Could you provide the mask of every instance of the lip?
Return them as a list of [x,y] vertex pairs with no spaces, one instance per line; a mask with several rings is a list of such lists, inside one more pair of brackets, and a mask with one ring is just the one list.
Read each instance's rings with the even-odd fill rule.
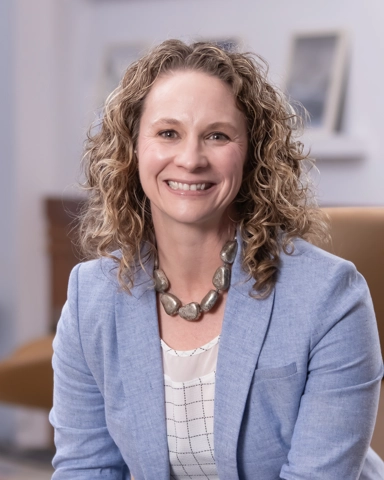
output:
[[[205,196],[211,193],[215,189],[216,185],[212,182],[199,180],[200,181],[190,181],[178,180],[171,178],[173,179],[168,179],[163,182],[167,191],[175,195],[196,197]],[[213,185],[209,189],[205,190],[173,190],[168,184],[169,181],[187,184],[189,185],[207,183]]]

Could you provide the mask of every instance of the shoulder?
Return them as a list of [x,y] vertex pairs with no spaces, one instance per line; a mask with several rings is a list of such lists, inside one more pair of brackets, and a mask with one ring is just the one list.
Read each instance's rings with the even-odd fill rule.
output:
[[118,264],[114,259],[105,257],[101,258],[95,259],[79,263],[73,269],[70,278],[71,281],[74,276],[81,286],[87,286],[92,287],[98,284],[109,285],[107,284],[116,285],[118,284],[117,277]]
[[276,284],[276,290],[279,294],[279,298],[284,299],[288,297],[297,299],[303,309],[308,309],[307,314],[312,316],[317,313],[324,319],[325,312],[329,310],[340,313],[358,304],[365,304],[371,309],[371,299],[368,287],[364,278],[357,270],[353,263],[329,253],[303,240],[294,240],[294,251],[290,254],[282,253],[281,262]]
[[[91,309],[96,312],[102,306],[114,304],[118,296],[124,297],[125,301],[131,302],[132,298],[138,299],[149,289],[153,286],[153,282],[152,277],[149,272],[153,270],[150,265],[145,271],[138,262],[133,268],[134,284],[128,293],[122,286],[118,277],[119,263],[115,258],[103,257],[77,264],[73,269],[70,275],[68,286],[68,300],[77,301],[79,311]],[[119,250],[111,254],[118,259],[120,255]]]
[[281,264],[275,290],[275,308],[282,318],[286,318],[288,312],[294,312],[294,318],[290,324],[295,331],[308,333],[310,339],[311,349],[323,339],[338,325],[337,331],[343,332],[339,336],[344,338],[343,345],[352,349],[356,348],[357,336],[367,349],[369,342],[373,350],[380,351],[377,340],[377,329],[371,296],[365,279],[356,269],[353,263],[331,254],[303,240],[294,240],[294,252],[290,255],[283,253],[281,257]]
[[[117,250],[111,253],[111,257],[102,257],[84,262],[80,263],[74,267],[70,275],[69,284],[76,283],[80,292],[96,292],[99,290],[106,293],[110,292],[125,291],[122,286],[118,277],[120,262],[122,255],[121,251]],[[138,257],[135,262],[131,267],[130,272],[132,274],[134,286],[129,291],[134,297],[139,298],[153,283],[152,273],[153,269],[153,260],[145,252],[145,246],[143,246],[143,251],[141,255],[141,261]]]
[[69,278],[67,299],[69,304],[73,306],[80,313],[91,309],[95,310],[100,309],[102,305],[110,304],[114,302],[116,293],[121,289],[117,278],[118,264],[112,259],[105,257],[83,262],[76,265],[72,270]]
[[282,251],[280,259],[280,267],[279,271],[281,276],[295,277],[296,276],[306,281],[317,284],[324,282],[329,283],[338,282],[344,278],[353,278],[357,279],[359,275],[353,263],[330,253],[302,239],[297,239],[293,241],[293,249],[287,253]]
[[371,328],[375,330],[376,326],[371,297],[365,279],[356,269],[353,263],[331,254],[302,240],[294,240],[294,251],[291,255],[282,253],[281,258],[281,264],[276,285],[276,294],[277,302],[285,306],[295,306],[300,308],[300,316],[311,324],[316,336],[327,331],[341,319],[351,318],[350,312],[354,312],[353,317],[356,325],[369,323]]

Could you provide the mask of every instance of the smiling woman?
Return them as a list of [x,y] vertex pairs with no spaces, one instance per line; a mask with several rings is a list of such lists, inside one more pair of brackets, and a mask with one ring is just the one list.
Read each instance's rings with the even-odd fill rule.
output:
[[384,479],[384,464],[370,448],[383,369],[374,315],[366,283],[354,266],[311,245],[307,240],[327,235],[325,223],[310,194],[310,186],[305,178],[307,158],[294,134],[300,123],[284,96],[269,84],[263,62],[254,55],[225,51],[212,43],[187,44],[169,39],[129,67],[119,87],[108,98],[100,131],[89,138],[85,156],[85,169],[89,201],[82,217],[82,245],[93,260],[75,266],[69,281],[68,300],[61,316],[54,344],[55,395],[50,418],[55,430],[54,480],[84,479],[147,480],[197,478],[235,480],[272,479],[346,479],[375,480]]

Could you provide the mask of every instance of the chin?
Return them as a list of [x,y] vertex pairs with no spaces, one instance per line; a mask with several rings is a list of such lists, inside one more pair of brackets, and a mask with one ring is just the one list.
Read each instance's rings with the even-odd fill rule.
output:
[[220,222],[223,216],[224,215],[217,215],[217,211],[215,214],[208,214],[202,215],[201,212],[198,214],[194,214],[190,212],[185,212],[185,213],[169,216],[177,223],[191,226],[195,225],[196,226],[208,225],[210,226]]
[[219,224],[224,218],[228,216],[228,207],[220,208],[201,208],[201,206],[191,204],[187,205],[183,204],[181,208],[177,208],[177,205],[173,205],[173,208],[161,208],[152,206],[152,214],[155,224],[156,221],[165,222],[168,224],[174,223],[176,227],[177,224],[182,225],[197,226],[206,225],[211,226],[215,224]]
[[174,221],[180,224],[190,225],[191,226],[196,225],[196,226],[208,223],[212,223],[212,220],[208,218],[186,215],[182,215],[184,216],[177,217],[173,217]]

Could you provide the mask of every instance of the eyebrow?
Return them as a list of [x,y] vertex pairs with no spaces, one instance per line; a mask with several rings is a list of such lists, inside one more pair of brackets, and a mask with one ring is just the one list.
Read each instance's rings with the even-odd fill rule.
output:
[[[234,131],[237,131],[236,127],[231,123],[229,122],[224,122],[218,121],[220,122],[214,122],[208,125],[207,124],[207,129],[215,130],[218,129],[225,128],[229,128]],[[182,122],[176,119],[172,118],[161,118],[152,123],[153,128],[159,124],[164,124],[176,126],[182,124]]]
[[208,128],[213,130],[218,129],[225,128],[229,128],[233,130],[237,131],[236,127],[231,123],[229,122],[215,122],[213,123],[208,125]]
[[173,118],[161,118],[152,123],[152,126],[156,126],[159,124],[178,125],[182,123],[178,120]]

